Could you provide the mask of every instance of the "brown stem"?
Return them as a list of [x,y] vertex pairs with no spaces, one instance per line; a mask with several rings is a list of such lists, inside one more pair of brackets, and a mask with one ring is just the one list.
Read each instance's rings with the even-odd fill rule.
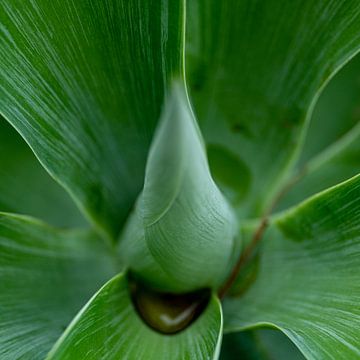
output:
[[251,257],[257,246],[260,242],[268,224],[268,220],[270,216],[279,202],[290,189],[307,173],[307,169],[304,167],[293,176],[276,195],[268,209],[264,213],[262,217],[259,225],[256,229],[252,238],[248,246],[244,250],[241,254],[232,271],[230,275],[224,284],[220,289],[218,293],[219,298],[223,299],[226,294],[230,289],[236,280],[241,270]]
[[268,223],[268,219],[269,218],[265,217],[261,220],[260,224],[255,232],[253,237],[250,243],[241,254],[230,275],[224,285],[220,289],[218,293],[219,298],[222,300],[235,281],[241,269],[251,256],[257,245],[260,241]]

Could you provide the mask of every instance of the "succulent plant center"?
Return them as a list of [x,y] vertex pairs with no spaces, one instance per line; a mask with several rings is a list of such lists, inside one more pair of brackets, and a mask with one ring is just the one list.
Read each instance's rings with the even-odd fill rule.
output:
[[169,334],[178,332],[193,322],[205,308],[209,300],[211,292],[215,292],[224,284],[239,255],[238,246],[239,227],[232,208],[216,185],[211,175],[203,139],[187,97],[184,84],[175,81],[172,90],[166,97],[160,121],[151,144],[146,166],[144,187],[130,215],[121,238],[119,253],[130,272],[139,282],[131,287],[133,302],[141,317],[150,327],[160,332]]

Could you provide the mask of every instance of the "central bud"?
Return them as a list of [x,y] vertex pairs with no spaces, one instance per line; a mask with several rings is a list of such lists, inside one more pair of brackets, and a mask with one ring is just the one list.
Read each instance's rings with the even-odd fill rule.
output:
[[132,272],[151,287],[164,291],[180,293],[192,291],[203,288],[217,289],[227,276],[234,262],[236,239],[239,233],[236,219],[231,208],[216,185],[211,176],[208,164],[204,142],[188,101],[185,88],[181,85],[175,83],[171,93],[167,96],[161,118],[150,149],[146,169],[144,188],[130,217],[120,242],[120,254]]

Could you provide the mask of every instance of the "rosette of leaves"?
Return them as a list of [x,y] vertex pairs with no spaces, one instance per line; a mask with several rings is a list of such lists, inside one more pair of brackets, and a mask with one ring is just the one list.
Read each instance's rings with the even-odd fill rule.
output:
[[5,360],[24,359],[212,359],[360,359],[360,174],[360,81],[360,62],[355,56],[360,47],[360,2],[353,0],[289,1],[115,0],[5,0],[0,3],[0,229],[0,358]]

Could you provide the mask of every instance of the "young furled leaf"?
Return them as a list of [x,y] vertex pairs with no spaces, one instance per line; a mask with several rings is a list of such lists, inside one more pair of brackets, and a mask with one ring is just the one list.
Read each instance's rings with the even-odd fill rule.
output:
[[[130,220],[130,228],[135,227],[140,234],[134,236],[132,230],[127,230],[120,246],[124,259],[137,275],[159,288],[168,291],[188,291],[206,287],[217,288],[224,280],[233,262],[235,242],[238,232],[237,222],[230,207],[212,179],[208,165],[203,141],[188,101],[185,90],[180,84],[175,83],[166,101],[161,119],[150,150],[146,171],[144,188],[133,216],[138,220]],[[138,248],[134,252],[134,237]]]

